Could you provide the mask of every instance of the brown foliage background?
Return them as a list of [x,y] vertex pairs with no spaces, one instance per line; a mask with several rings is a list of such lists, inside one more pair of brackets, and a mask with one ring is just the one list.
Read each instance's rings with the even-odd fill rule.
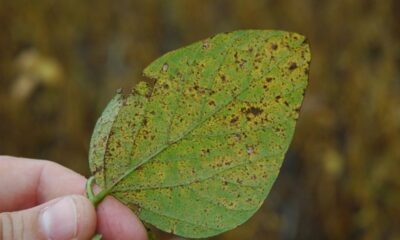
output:
[[[395,0],[372,0],[324,1],[320,0],[220,1],[104,1],[62,1],[44,0],[38,1],[0,0],[0,154],[13,155],[53,160],[88,176],[87,160],[88,144],[95,121],[107,102],[118,87],[131,87],[141,78],[141,70],[153,60],[165,52],[221,32],[247,28],[280,29],[306,34],[311,44],[313,57],[310,75],[310,82],[294,140],[279,177],[263,207],[252,219],[242,226],[214,239],[400,239],[400,141],[400,2]],[[166,234],[162,239],[172,239]]]

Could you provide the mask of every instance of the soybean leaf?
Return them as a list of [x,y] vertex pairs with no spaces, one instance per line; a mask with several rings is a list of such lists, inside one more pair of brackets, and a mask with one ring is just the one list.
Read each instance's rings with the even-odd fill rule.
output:
[[186,237],[196,238],[212,236],[234,228],[250,218],[263,203],[276,178],[293,135],[307,83],[310,54],[308,45],[304,37],[298,34],[280,31],[258,30],[248,30],[220,34],[166,54],[153,62],[144,71],[144,76],[156,80],[153,88],[141,82],[130,95],[119,93],[112,99],[97,122],[90,145],[90,167],[96,182],[103,190],[97,197],[97,201],[110,194],[132,208],[142,220],[162,230]]

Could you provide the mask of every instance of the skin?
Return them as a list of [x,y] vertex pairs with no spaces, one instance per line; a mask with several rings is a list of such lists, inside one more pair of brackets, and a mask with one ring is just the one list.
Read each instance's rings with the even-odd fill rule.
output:
[[77,207],[78,217],[75,239],[90,239],[96,232],[102,234],[104,239],[124,239],[147,240],[146,230],[141,222],[128,208],[112,197],[108,196],[95,209],[88,199],[84,197],[86,178],[58,164],[49,161],[20,158],[5,156],[0,156],[0,239],[4,240],[23,239],[47,239],[46,235],[41,224],[40,217],[45,208],[53,205],[67,197],[73,201]]

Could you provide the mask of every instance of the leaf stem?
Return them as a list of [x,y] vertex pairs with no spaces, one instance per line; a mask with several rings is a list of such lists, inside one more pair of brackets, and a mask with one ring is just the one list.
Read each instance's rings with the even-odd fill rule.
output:
[[109,194],[109,190],[103,190],[96,195],[91,200],[95,207]]
[[92,176],[87,180],[86,187],[86,193],[89,199],[95,207],[108,195],[110,190],[109,189],[105,189],[101,191],[97,194],[95,195],[93,190],[94,182],[94,176]]

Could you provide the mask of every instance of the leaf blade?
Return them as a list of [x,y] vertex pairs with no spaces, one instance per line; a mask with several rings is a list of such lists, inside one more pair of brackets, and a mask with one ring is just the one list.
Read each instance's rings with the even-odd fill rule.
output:
[[[143,118],[139,120],[129,120],[136,123],[143,120],[134,138],[122,133],[117,139],[122,138],[124,144],[129,146],[130,154],[112,153],[106,160],[123,170],[111,178],[110,193],[128,205],[140,207],[138,213],[141,219],[155,225],[163,230],[189,237],[207,237],[233,228],[245,221],[260,207],[277,176],[286,151],[290,143],[307,83],[307,74],[310,57],[309,48],[303,36],[297,34],[277,31],[248,30],[219,35],[166,54],[155,61],[144,70],[144,75],[157,80],[151,97],[141,107]],[[125,129],[128,120],[121,120]]]

